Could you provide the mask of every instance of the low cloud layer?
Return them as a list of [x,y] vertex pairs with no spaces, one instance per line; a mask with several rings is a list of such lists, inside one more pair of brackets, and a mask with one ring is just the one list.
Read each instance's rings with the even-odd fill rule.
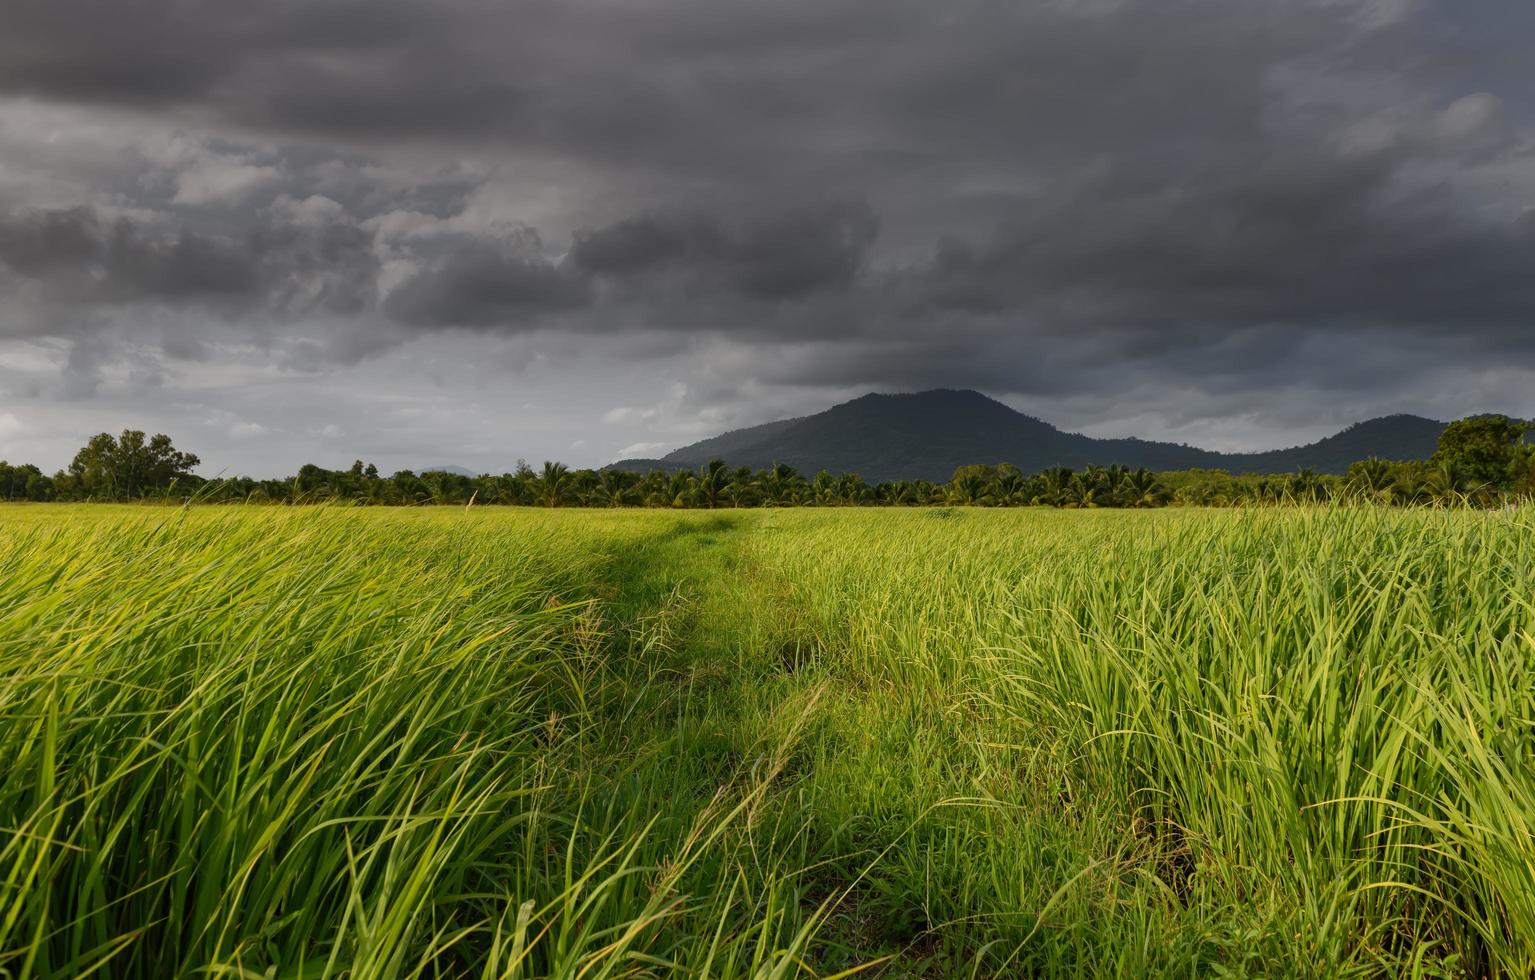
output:
[[[1535,34],[1535,11],[1490,0],[1171,0],[1077,0],[1052,4],[654,0],[563,0],[511,5],[470,0],[310,0],[276,3],[18,0],[0,37],[0,387],[6,406],[0,453],[57,463],[80,433],[127,423],[222,435],[202,456],[277,471],[327,449],[326,424],[379,455],[490,467],[524,454],[601,463],[629,446],[668,446],[735,424],[817,409],[860,390],[973,385],[1067,426],[1253,448],[1312,437],[1368,413],[1535,412],[1528,397],[1535,273],[1535,126],[1524,40]],[[459,407],[409,424],[373,406],[380,384],[403,398]],[[464,404],[480,404],[498,435],[465,435]]]

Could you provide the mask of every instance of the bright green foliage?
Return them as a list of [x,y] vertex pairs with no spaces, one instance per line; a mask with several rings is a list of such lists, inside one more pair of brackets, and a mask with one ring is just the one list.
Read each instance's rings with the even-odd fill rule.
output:
[[[535,977],[830,975],[864,965],[883,976],[1530,976],[1535,957],[1535,514],[1342,505],[1250,510],[730,509],[707,513],[658,511],[0,508],[0,750],[11,769],[0,789],[0,969],[14,976]],[[805,493],[861,493],[833,478],[804,485]],[[1138,479],[1105,472],[1079,491]]]
[[118,438],[104,432],[93,436],[73,459],[67,473],[60,477],[73,485],[74,492],[86,498],[101,500],[135,500],[148,494],[167,492],[179,480],[186,480],[200,461],[196,455],[176,450],[168,436],[162,434],[146,437],[144,431],[124,430]]
[[[689,603],[690,572],[679,572],[671,524],[550,514],[535,521],[457,512],[60,510],[11,511],[0,524],[0,746],[8,768],[0,790],[0,976],[178,977],[621,976],[639,971],[770,977],[790,974],[818,919],[816,900],[800,892],[795,870],[811,863],[795,826],[761,827],[755,813],[793,746],[806,705],[791,697],[749,729],[730,696],[692,698],[675,673],[692,669],[668,643]],[[592,602],[609,575],[643,576],[653,548],[662,583],[625,580],[623,601]],[[697,731],[692,745],[675,745],[671,727]]]
[[1527,510],[1498,515],[1332,507],[1257,511],[784,513],[761,552],[791,582],[844,697],[840,741],[826,752],[812,777],[845,847],[887,851],[864,893],[870,915],[948,964],[975,964],[980,974],[1285,975],[1529,975],[1535,968],[1535,557],[1535,516]]
[[1440,437],[1438,448],[1431,462],[1445,466],[1463,480],[1475,485],[1497,488],[1512,484],[1520,475],[1520,464],[1526,459],[1521,442],[1528,425],[1499,415],[1466,418],[1451,422]]

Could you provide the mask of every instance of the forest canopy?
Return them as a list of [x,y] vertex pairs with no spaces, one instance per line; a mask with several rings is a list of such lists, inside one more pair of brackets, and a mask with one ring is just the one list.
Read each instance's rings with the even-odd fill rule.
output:
[[511,472],[473,476],[447,471],[399,471],[387,476],[359,459],[349,469],[333,470],[308,463],[286,479],[207,479],[194,474],[199,457],[177,449],[168,435],[131,430],[93,435],[65,469],[48,476],[36,465],[0,462],[0,494],[8,501],[98,501],[237,502],[290,504],[345,501],[366,505],[522,505],[526,506],[704,508],[772,506],[1027,506],[1144,508],[1177,505],[1222,506],[1351,499],[1402,505],[1456,503],[1490,506],[1535,494],[1535,449],[1524,440],[1528,424],[1498,415],[1463,418],[1446,426],[1435,453],[1426,460],[1362,459],[1340,476],[1306,471],[1269,475],[1241,474],[1212,469],[1155,472],[1121,466],[1054,467],[1028,474],[1007,463],[959,466],[947,482],[908,480],[869,483],[856,473],[802,473],[781,462],[760,471],[714,459],[695,470],[636,473],[614,468],[576,470],[551,460],[536,470],[521,460]]

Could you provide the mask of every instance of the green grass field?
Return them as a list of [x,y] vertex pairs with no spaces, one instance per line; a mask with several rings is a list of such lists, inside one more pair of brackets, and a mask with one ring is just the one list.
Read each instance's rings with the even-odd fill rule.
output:
[[1532,976],[1535,960],[1535,513],[1350,509],[1104,511],[804,509],[689,513],[20,506],[0,513],[0,977],[431,977],[866,976]]

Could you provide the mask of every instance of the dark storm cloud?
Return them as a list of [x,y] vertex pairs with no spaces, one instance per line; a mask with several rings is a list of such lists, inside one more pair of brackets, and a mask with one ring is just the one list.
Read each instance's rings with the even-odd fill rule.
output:
[[532,329],[544,315],[584,307],[590,302],[589,286],[584,280],[563,270],[536,254],[522,254],[485,245],[464,247],[405,282],[390,295],[384,307],[391,316],[405,323],[418,326],[500,327],[514,331]]
[[[1306,377],[1385,391],[1434,376],[1447,361],[1478,366],[1528,354],[1535,303],[1535,107],[1525,49],[1535,17],[1527,5],[1471,0],[1070,0],[1052,3],[904,0],[652,0],[624,4],[595,0],[279,0],[254,6],[233,0],[12,0],[0,21],[0,93],[52,105],[132,111],[199,140],[136,150],[137,169],[91,178],[107,200],[60,208],[29,208],[24,189],[1,201],[0,274],[42,306],[180,305],[303,335],[286,348],[294,363],[353,362],[404,340],[453,329],[672,356],[712,337],[758,352],[730,363],[738,381],[837,387],[967,385],[1040,396],[1135,385],[1146,392],[1276,390]],[[1374,345],[1399,349],[1389,377],[1337,369]],[[36,175],[58,164],[39,148]]]
[[877,233],[877,220],[865,203],[831,202],[814,209],[802,208],[771,216],[734,231],[723,226],[717,218],[696,213],[655,215],[623,220],[605,227],[578,232],[568,256],[571,267],[582,273],[631,283],[647,279],[679,280],[692,292],[726,291],[757,300],[789,299],[828,289],[850,287],[864,267]]
[[1140,174],[1109,173],[1070,197],[1041,207],[1022,206],[992,238],[979,244],[951,240],[941,244],[926,278],[925,304],[961,310],[1035,309],[1059,323],[1135,324],[1177,332],[1259,324],[1291,324],[1293,329],[1333,330],[1387,323],[1414,329],[1438,329],[1452,323],[1472,340],[1525,330],[1535,297],[1535,212],[1499,222],[1465,214],[1462,204],[1440,187],[1401,193],[1391,182],[1401,159],[1342,160],[1319,154],[1284,155],[1277,155],[1149,182]]
[[1263,99],[1264,69],[1276,61],[1327,43],[1340,17],[1313,3],[1266,4],[1179,0],[1117,4],[1021,4],[983,0],[952,6],[909,0],[747,2],[724,8],[708,0],[615,4],[590,0],[539,0],[511,5],[479,0],[276,0],[256,7],[232,0],[172,4],[149,0],[14,0],[0,42],[0,91],[94,102],[208,110],[228,120],[279,132],[387,138],[456,137],[472,143],[500,142],[630,166],[708,175],[721,168],[754,175],[858,182],[893,164],[917,167],[955,151],[1010,166],[1024,149],[1031,156],[1163,149],[1250,132]]
[[73,299],[107,302],[153,298],[171,301],[189,297],[242,295],[252,292],[258,283],[257,260],[248,244],[225,241],[182,230],[163,236],[152,236],[132,220],[103,221],[94,210],[84,207],[62,210],[23,212],[0,218],[0,261],[21,276],[50,284]]
[[649,329],[692,330],[708,324],[720,329],[749,319],[748,327],[770,330],[775,321],[771,305],[854,290],[876,236],[876,221],[867,207],[858,203],[832,202],[814,210],[794,210],[729,226],[717,217],[695,211],[645,215],[577,232],[564,259],[555,262],[537,234],[529,230],[507,242],[472,241],[431,262],[393,290],[382,310],[396,321],[415,327],[471,327],[523,332],[549,326],[552,317],[567,314],[560,324],[568,330],[607,333],[637,323]]
[[247,310],[295,317],[313,311],[355,313],[365,305],[375,271],[369,237],[353,226],[333,222],[306,227],[279,224],[254,228],[239,236],[200,233],[180,226],[161,227],[125,217],[105,218],[89,206],[66,209],[24,210],[0,215],[0,268],[42,288],[46,299],[63,306],[139,303],[174,304],[197,301],[232,314]]

